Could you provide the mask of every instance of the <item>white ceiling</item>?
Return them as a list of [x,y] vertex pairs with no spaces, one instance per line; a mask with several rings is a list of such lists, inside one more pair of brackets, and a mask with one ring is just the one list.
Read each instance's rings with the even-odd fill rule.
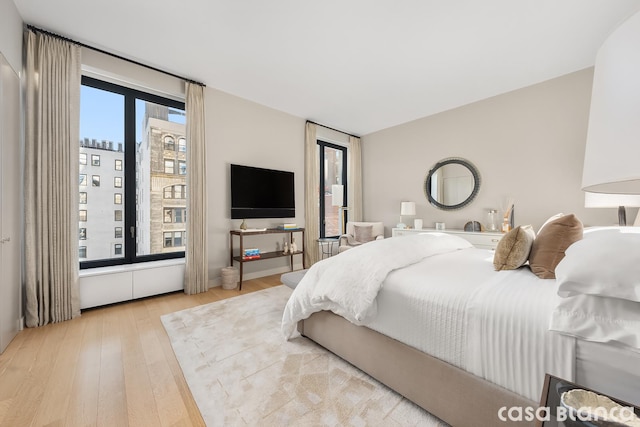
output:
[[83,0],[14,0],[25,22],[138,61],[205,83],[209,86],[303,118],[361,135],[416,119],[592,66],[599,46],[617,25],[640,8],[640,0],[200,0],[111,0],[99,2]]

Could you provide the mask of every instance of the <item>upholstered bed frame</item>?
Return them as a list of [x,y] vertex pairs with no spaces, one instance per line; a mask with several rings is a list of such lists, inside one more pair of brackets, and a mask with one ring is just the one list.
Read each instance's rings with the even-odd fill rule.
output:
[[535,422],[503,422],[497,417],[501,407],[538,407],[536,403],[404,344],[365,327],[355,325],[341,317],[323,310],[298,323],[298,329],[301,334],[329,350],[439,418],[455,427],[502,426],[533,426]]

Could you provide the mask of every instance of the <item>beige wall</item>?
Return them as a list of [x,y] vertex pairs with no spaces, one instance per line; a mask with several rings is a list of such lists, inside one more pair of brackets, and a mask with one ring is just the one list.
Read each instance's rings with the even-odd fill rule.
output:
[[[462,228],[467,221],[476,220],[485,223],[487,209],[500,207],[508,197],[515,199],[515,224],[532,224],[537,228],[550,216],[558,212],[575,213],[587,226],[617,223],[616,209],[584,209],[584,195],[580,190],[593,72],[591,68],[435,115],[363,136],[364,213],[366,220],[384,220],[387,235],[399,220],[400,202],[404,200],[415,201],[417,205],[417,218],[423,218],[425,227],[433,227],[435,222],[445,222],[448,228]],[[475,164],[481,174],[481,186],[478,196],[469,206],[457,211],[442,211],[431,206],[424,195],[423,186],[426,175],[433,164],[445,157],[463,157]],[[628,216],[632,222],[637,210],[628,209]]]
[[22,28],[23,22],[12,0],[0,0],[0,50],[16,73],[20,75],[22,68]]
[[[246,220],[249,228],[273,227],[284,221],[304,226],[304,130],[305,120],[237,97],[212,88],[207,88],[205,93],[206,103],[206,120],[208,201],[209,259],[210,277],[215,281],[219,280],[221,267],[229,266],[229,229],[238,228],[242,220],[230,220],[230,194],[229,167],[230,163],[295,172],[296,208],[296,218],[283,220],[271,219]],[[245,264],[245,278],[255,277],[278,273],[288,270],[286,257]],[[245,240],[245,246],[257,247],[266,251],[274,251],[276,239],[280,244],[285,235],[257,237]],[[233,245],[238,248],[238,238]]]

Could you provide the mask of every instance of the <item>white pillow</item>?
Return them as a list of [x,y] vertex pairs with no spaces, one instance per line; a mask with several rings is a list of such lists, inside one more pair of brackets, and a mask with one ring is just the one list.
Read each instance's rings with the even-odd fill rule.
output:
[[640,351],[640,303],[621,299],[587,295],[578,295],[566,298],[560,298],[559,304],[552,313],[549,330],[591,341],[606,343],[614,342],[630,347],[636,351]]
[[565,252],[565,256],[555,269],[559,296],[566,297],[580,294],[604,296],[632,301],[640,302],[640,234],[632,232],[627,233],[621,228],[619,232],[599,232],[593,233],[587,238],[573,243]]

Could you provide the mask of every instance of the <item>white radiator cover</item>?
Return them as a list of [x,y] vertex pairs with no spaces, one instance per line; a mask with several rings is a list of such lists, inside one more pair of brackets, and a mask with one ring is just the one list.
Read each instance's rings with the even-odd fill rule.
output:
[[79,280],[80,296],[80,308],[83,309],[136,299],[180,290],[184,289],[184,274],[185,268],[184,259],[144,263],[140,264],[90,269],[81,271]]

